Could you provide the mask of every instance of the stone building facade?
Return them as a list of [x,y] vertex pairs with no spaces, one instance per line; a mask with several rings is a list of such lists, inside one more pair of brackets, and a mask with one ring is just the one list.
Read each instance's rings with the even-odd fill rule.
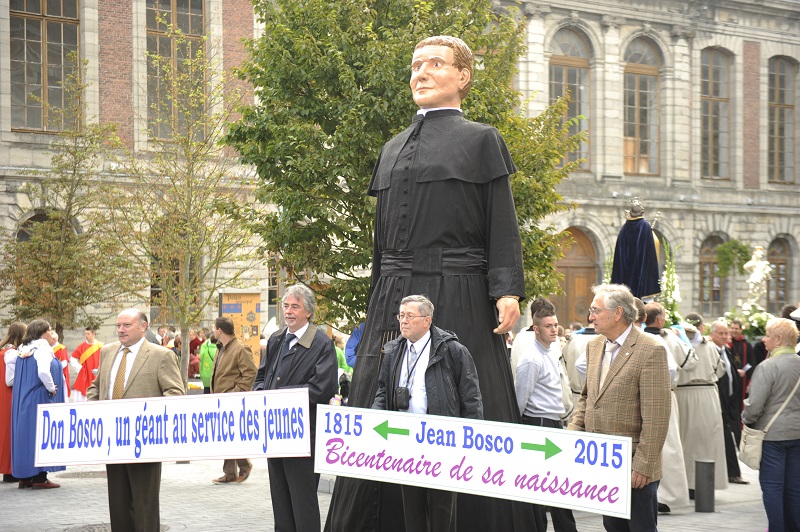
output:
[[529,112],[538,113],[554,98],[569,90],[573,99],[570,117],[578,117],[576,127],[588,130],[590,139],[581,152],[587,163],[558,188],[566,201],[578,206],[549,220],[557,229],[571,232],[576,242],[562,262],[566,295],[559,298],[561,322],[584,321],[591,297],[590,286],[603,278],[607,257],[612,256],[629,198],[642,197],[651,223],[657,215],[656,232],[674,251],[682,295],[681,312],[698,311],[713,320],[747,298],[745,276],[718,278],[714,247],[730,239],[765,248],[775,271],[762,305],[774,313],[800,299],[800,275],[796,264],[800,258],[800,171],[798,167],[798,62],[800,58],[800,2],[795,0],[737,1],[616,0],[611,2],[522,0],[521,13],[527,20],[528,53],[521,64],[517,87],[529,98]]

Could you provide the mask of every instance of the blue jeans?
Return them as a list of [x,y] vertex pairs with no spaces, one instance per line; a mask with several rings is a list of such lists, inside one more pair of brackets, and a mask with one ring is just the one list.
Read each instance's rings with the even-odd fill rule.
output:
[[769,532],[800,532],[800,470],[800,439],[780,441],[764,441],[759,478],[765,510],[768,518]]

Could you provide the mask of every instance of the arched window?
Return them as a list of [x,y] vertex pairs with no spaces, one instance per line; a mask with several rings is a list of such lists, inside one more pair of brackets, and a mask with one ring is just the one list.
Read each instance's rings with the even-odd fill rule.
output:
[[17,230],[16,239],[19,242],[27,242],[31,239],[32,233],[32,229],[35,224],[47,221],[50,218],[44,213],[38,213],[24,221]]
[[701,312],[704,316],[710,320],[723,315],[723,283],[718,273],[717,257],[715,251],[717,246],[722,243],[722,239],[717,236],[710,236],[703,243],[701,247],[699,261],[699,296]]
[[660,126],[659,113],[659,71],[661,64],[661,57],[659,51],[649,39],[641,37],[632,41],[625,52],[624,99],[624,169],[626,173],[645,175],[659,175],[659,130]]
[[771,278],[767,283],[767,311],[778,316],[783,306],[787,304],[787,294],[789,290],[788,281],[788,277],[790,270],[791,249],[787,241],[782,238],[778,238],[771,243],[768,250],[767,259],[772,267]]
[[701,54],[701,68],[702,144],[701,148],[702,154],[701,161],[702,177],[728,179],[730,175],[730,103],[731,69],[732,60],[729,54],[721,50],[713,48],[705,48]]
[[[569,93],[571,99],[565,120],[575,120],[569,128],[570,135],[589,130],[589,69],[590,49],[585,39],[577,31],[567,28],[563,28],[556,33],[551,42],[549,50],[551,54],[549,66],[550,92],[550,103]],[[566,161],[572,161],[580,159],[586,160],[581,165],[581,169],[589,169],[589,157],[588,142],[584,141],[576,152],[568,154]]]
[[797,63],[783,57],[774,57],[769,60],[769,79],[768,110],[769,114],[768,135],[768,178],[770,182],[781,183],[795,183],[795,146],[796,142],[794,113],[795,107],[795,83],[797,72]]

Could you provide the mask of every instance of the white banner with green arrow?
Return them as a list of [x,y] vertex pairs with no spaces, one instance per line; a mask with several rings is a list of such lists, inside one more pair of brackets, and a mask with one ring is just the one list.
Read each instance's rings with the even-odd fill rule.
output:
[[631,438],[486,421],[336,406],[319,405],[317,412],[315,455],[315,472],[468,493],[573,509],[630,519]]

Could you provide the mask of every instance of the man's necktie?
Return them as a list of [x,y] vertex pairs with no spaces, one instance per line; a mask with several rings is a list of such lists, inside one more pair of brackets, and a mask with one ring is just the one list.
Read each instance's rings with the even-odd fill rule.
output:
[[288,333],[286,334],[279,353],[278,358],[275,363],[275,368],[271,380],[270,385],[270,389],[274,389],[278,387],[277,377],[282,361],[283,357],[289,352],[290,346],[291,341],[295,339],[296,335],[292,333]]
[[125,377],[127,361],[127,354],[130,353],[130,349],[126,347],[122,350],[122,356],[115,379],[112,394],[112,399],[116,400],[121,398],[124,392],[125,386]]
[[612,342],[606,341],[605,351],[601,368],[599,388],[602,389],[604,382],[610,368],[611,363],[611,359],[615,350],[617,346],[617,342]]
[[409,344],[409,369],[410,367],[409,374],[415,367],[416,363],[419,357],[419,353],[417,353],[413,344]]

